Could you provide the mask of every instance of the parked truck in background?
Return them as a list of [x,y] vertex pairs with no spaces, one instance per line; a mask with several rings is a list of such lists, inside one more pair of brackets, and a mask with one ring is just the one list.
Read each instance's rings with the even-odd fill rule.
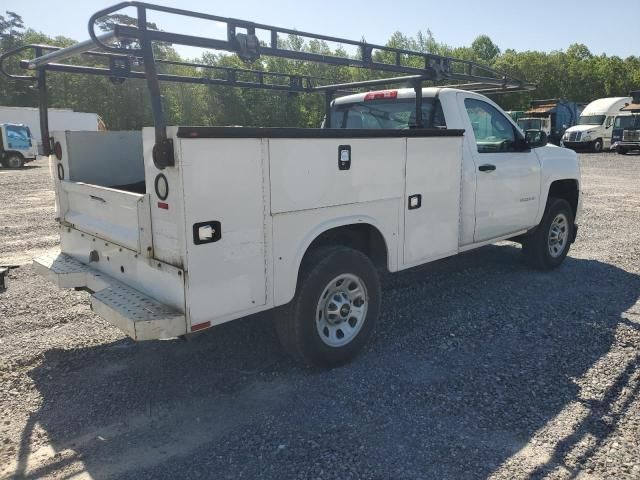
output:
[[566,131],[562,138],[562,143],[565,147],[577,150],[586,150],[597,153],[602,151],[611,147],[612,135],[614,120],[615,116],[620,113],[620,109],[624,107],[632,101],[632,97],[611,97],[595,100],[587,105],[580,116],[577,124]]
[[625,154],[631,151],[640,150],[640,90],[631,92],[632,102],[621,109],[620,114],[615,118],[614,123],[612,137],[612,143],[611,148],[615,150],[618,154]]
[[567,128],[574,126],[578,120],[582,106],[576,103],[558,99],[550,99],[548,100],[535,100],[530,103],[530,107],[517,121],[518,126],[524,131],[543,131],[548,137],[550,142],[559,145]]
[[0,164],[6,168],[19,168],[23,167],[25,163],[35,160],[37,157],[37,149],[35,145],[35,141],[29,127],[23,124],[0,123]]
[[[106,129],[100,116],[95,113],[76,112],[69,109],[63,109],[51,108],[49,111],[49,129],[63,131],[97,131]],[[6,123],[21,124],[28,127],[34,140],[34,145],[38,154],[42,154],[42,145],[40,141],[41,135],[38,108],[28,107],[18,107],[0,106],[0,123]]]
[[516,122],[525,115],[525,111],[521,110],[512,110],[504,112],[507,114],[511,117],[514,122]]

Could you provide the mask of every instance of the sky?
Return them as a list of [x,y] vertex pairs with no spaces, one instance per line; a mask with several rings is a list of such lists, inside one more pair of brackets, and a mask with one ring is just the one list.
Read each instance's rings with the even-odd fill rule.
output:
[[[412,37],[420,30],[430,29],[436,40],[454,46],[469,46],[478,35],[486,34],[503,50],[510,48],[517,50],[566,50],[572,43],[583,43],[594,53],[621,56],[640,55],[640,28],[632,21],[629,28],[624,28],[624,18],[637,11],[639,0],[618,0],[613,4],[592,0],[541,0],[537,2],[496,0],[454,0],[428,0],[396,2],[376,0],[327,0],[294,2],[275,0],[185,0],[177,1],[151,0],[149,2],[282,27],[357,40],[363,37],[370,43],[384,44],[396,30]],[[88,39],[87,22],[92,13],[118,2],[99,0],[80,0],[56,2],[31,0],[23,0],[0,5],[0,14],[8,8],[22,16],[26,26],[52,36],[61,35],[80,40]],[[156,22],[161,29],[171,31],[223,38],[225,33],[220,24],[201,21],[190,21],[181,17],[150,15],[149,20]],[[187,56],[198,56],[199,50],[184,47],[177,50]]]

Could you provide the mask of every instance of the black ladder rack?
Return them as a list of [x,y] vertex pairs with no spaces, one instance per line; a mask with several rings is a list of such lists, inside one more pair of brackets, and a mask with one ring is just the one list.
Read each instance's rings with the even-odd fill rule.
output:
[[[13,79],[36,81],[39,92],[41,130],[45,154],[50,154],[51,148],[48,128],[46,71],[110,76],[116,84],[127,78],[145,78],[149,89],[155,128],[154,162],[160,169],[174,165],[173,145],[167,134],[159,82],[164,81],[267,89],[295,93],[325,93],[327,113],[334,95],[357,88],[408,83],[416,90],[416,121],[419,128],[422,124],[420,104],[423,82],[466,82],[455,87],[487,93],[502,93],[534,89],[534,85],[472,61],[397,48],[283,28],[170,7],[134,1],[119,3],[99,11],[91,16],[88,26],[90,39],[63,49],[42,45],[23,46],[0,56],[0,71]],[[367,69],[380,73],[393,73],[401,76],[349,83],[336,83],[310,76],[215,66],[198,63],[155,60],[152,45],[157,42],[204,48],[235,53],[244,61],[254,61],[263,56]],[[160,12],[221,23],[226,25],[226,39],[220,39],[149,29],[147,19],[148,11]],[[327,55],[284,48],[280,45],[279,34],[294,35],[305,39],[331,42],[358,48],[356,55]],[[116,24],[112,31],[98,35],[95,30],[97,20],[131,6],[136,10],[136,26]],[[195,67],[204,71],[223,73],[223,77],[174,75],[158,72],[157,66],[163,64]],[[35,57],[19,62],[23,69],[35,71],[35,75],[11,75],[4,69],[5,58],[25,52],[30,49]],[[106,58],[110,64],[108,68],[59,63],[67,58],[78,55]],[[270,42],[260,43],[256,32],[265,32]],[[126,48],[112,43],[123,39],[129,44]],[[253,76],[252,80],[239,80],[239,76]],[[138,45],[131,48],[131,42]],[[330,123],[330,115],[325,116]]]

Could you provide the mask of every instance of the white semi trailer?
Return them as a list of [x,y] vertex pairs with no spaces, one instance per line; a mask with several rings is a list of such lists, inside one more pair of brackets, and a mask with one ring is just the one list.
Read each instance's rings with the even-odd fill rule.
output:
[[[227,23],[227,41],[118,26],[112,36],[98,37],[91,31],[92,41],[44,56],[23,60],[23,66],[45,72],[52,61],[58,71],[65,55],[99,47],[120,59],[124,52],[106,42],[113,37],[138,39],[154,108],[156,126],[139,132],[53,132],[52,160],[62,250],[35,260],[36,269],[59,286],[90,290],[92,310],[137,340],[150,340],[188,335],[256,312],[275,309],[277,331],[286,349],[306,365],[333,366],[349,361],[371,336],[380,311],[381,287],[377,270],[399,271],[505,239],[522,242],[524,255],[529,264],[548,271],[562,263],[576,235],[581,209],[580,167],[575,152],[547,145],[544,132],[526,139],[509,116],[484,95],[468,91],[469,83],[457,88],[421,87],[425,79],[474,80],[449,68],[457,60],[413,52],[426,68],[376,62],[362,43],[362,59],[336,58],[278,48],[277,33],[288,30],[202,14],[197,17]],[[337,64],[348,61],[356,66],[414,75],[349,84],[349,89],[410,81],[415,88],[367,91],[331,100],[346,85],[302,86],[299,81],[266,85],[263,71],[255,82],[224,80],[219,84],[299,92],[327,92],[325,129],[165,126],[157,82],[168,79],[155,71],[151,47],[153,40],[228,50],[253,59],[260,54]],[[470,86],[480,90],[500,92],[527,88],[524,83],[488,71]],[[143,20],[149,9],[189,16],[193,12],[133,2]],[[271,31],[272,46],[263,46],[252,36],[258,28]],[[91,21],[132,4],[126,2],[96,13]],[[139,72],[120,69],[112,74],[135,77]],[[370,46],[402,56],[407,53],[386,47]]]

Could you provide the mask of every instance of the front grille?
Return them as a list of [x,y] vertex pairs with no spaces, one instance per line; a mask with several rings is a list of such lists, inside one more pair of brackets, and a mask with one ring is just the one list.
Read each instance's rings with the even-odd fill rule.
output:
[[580,141],[581,137],[581,132],[570,132],[569,135],[568,141],[574,142],[576,141]]
[[622,140],[625,141],[640,141],[640,130],[624,130]]

